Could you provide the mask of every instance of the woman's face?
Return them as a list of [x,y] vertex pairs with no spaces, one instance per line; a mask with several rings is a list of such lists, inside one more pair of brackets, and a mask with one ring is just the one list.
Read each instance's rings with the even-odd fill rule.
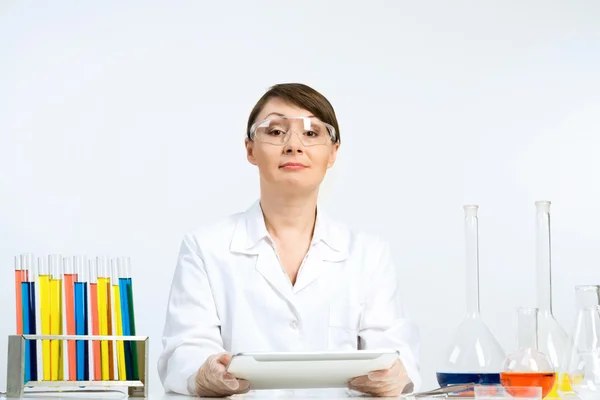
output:
[[[247,158],[249,162],[258,167],[262,184],[279,187],[283,190],[305,191],[317,189],[325,176],[327,169],[334,165],[339,144],[328,140],[323,144],[318,144],[306,147],[301,141],[298,132],[302,130],[302,119],[298,120],[289,120],[291,130],[288,140],[282,145],[278,145],[256,140],[251,141],[246,139]],[[289,104],[278,98],[274,98],[267,102],[254,122],[281,116],[313,117],[310,112],[296,106]]]

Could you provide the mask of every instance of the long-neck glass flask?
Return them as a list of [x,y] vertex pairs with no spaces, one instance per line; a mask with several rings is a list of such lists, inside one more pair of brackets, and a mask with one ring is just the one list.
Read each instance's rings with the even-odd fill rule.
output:
[[479,299],[479,263],[478,240],[478,205],[464,205],[464,211],[466,262],[466,315],[462,322],[457,328],[437,368],[437,378],[439,385],[443,387],[452,384],[470,383],[485,384],[500,384],[500,375],[505,357],[505,353],[496,339],[481,317]]
[[[552,311],[552,285],[551,262],[551,244],[550,201],[539,201],[535,202],[536,210],[536,259],[538,307],[539,311],[538,320],[538,349],[549,358],[555,371],[559,371],[563,363],[563,359],[568,348],[570,340],[568,335],[555,318]],[[559,376],[553,389],[547,397],[559,397],[558,390],[569,391],[569,381]]]

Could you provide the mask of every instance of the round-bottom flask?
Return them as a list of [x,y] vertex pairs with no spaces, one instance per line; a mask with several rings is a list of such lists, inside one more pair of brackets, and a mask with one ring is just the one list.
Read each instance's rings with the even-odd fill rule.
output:
[[537,335],[538,337],[538,328],[537,324],[538,308],[518,308],[518,350],[508,355],[505,360],[500,378],[502,384],[510,394],[512,387],[541,387],[542,394],[542,398],[546,397],[552,390],[554,386],[556,378],[556,374],[551,362],[548,357],[538,350]]

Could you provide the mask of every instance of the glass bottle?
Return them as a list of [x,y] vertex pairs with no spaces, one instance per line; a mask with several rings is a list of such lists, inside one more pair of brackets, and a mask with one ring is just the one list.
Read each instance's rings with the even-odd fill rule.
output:
[[592,399],[600,399],[600,286],[594,285],[576,286],[576,293],[579,309],[573,334],[573,341],[566,355],[561,373],[569,381],[571,392],[567,392],[559,388],[559,392],[563,397],[574,393],[583,400]]
[[542,399],[551,393],[556,380],[556,374],[549,358],[538,350],[538,308],[518,308],[518,335],[517,339],[518,349],[516,352],[509,354],[506,358],[501,375],[501,382],[510,394],[510,387],[529,387],[534,386],[542,388]]
[[[551,201],[535,201],[536,211],[536,258],[538,307],[539,311],[538,322],[538,341],[539,350],[549,358],[555,371],[559,371],[563,363],[563,359],[569,346],[570,339],[568,335],[555,318],[552,311],[551,242],[550,213]],[[570,390],[568,380],[560,377],[548,397],[558,397],[558,389],[565,392]]]
[[464,205],[464,211],[466,258],[466,273],[467,305],[466,314],[463,320],[456,330],[451,343],[447,348],[437,369],[437,379],[440,386],[444,387],[453,384],[473,383],[482,384],[499,384],[502,365],[505,358],[505,353],[496,339],[481,317],[479,299],[479,265],[478,242],[478,205]]

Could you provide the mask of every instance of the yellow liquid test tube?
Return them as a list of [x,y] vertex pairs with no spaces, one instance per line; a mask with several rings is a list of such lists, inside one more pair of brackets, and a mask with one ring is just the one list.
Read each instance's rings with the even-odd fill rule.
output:
[[[97,285],[98,309],[99,327],[100,335],[111,335],[108,331],[108,302],[109,300],[108,295],[110,292],[110,275],[107,261],[105,257],[98,257],[96,258],[98,274]],[[109,342],[105,340],[101,340],[101,366],[102,372],[101,374],[102,380],[110,380],[110,365]]]
[[[59,255],[51,255],[49,259],[49,263],[52,274],[50,281],[50,335],[62,335],[62,257]],[[51,363],[50,368],[51,374],[50,381],[63,380],[63,363],[62,340],[50,340],[50,355]]]
[[[40,315],[40,331],[42,335],[50,335],[51,330],[50,329],[50,282],[51,276],[46,259],[40,257],[38,260],[39,275],[38,276]],[[42,342],[42,380],[47,381],[51,381],[51,361],[50,340],[44,339]]]
[[[116,263],[112,260],[111,264],[112,276],[113,301],[114,307],[116,336],[123,336],[121,306],[120,295],[119,276],[120,277]],[[117,341],[116,345],[117,347],[117,362],[118,380],[124,381],[127,380],[126,373],[124,341]]]

